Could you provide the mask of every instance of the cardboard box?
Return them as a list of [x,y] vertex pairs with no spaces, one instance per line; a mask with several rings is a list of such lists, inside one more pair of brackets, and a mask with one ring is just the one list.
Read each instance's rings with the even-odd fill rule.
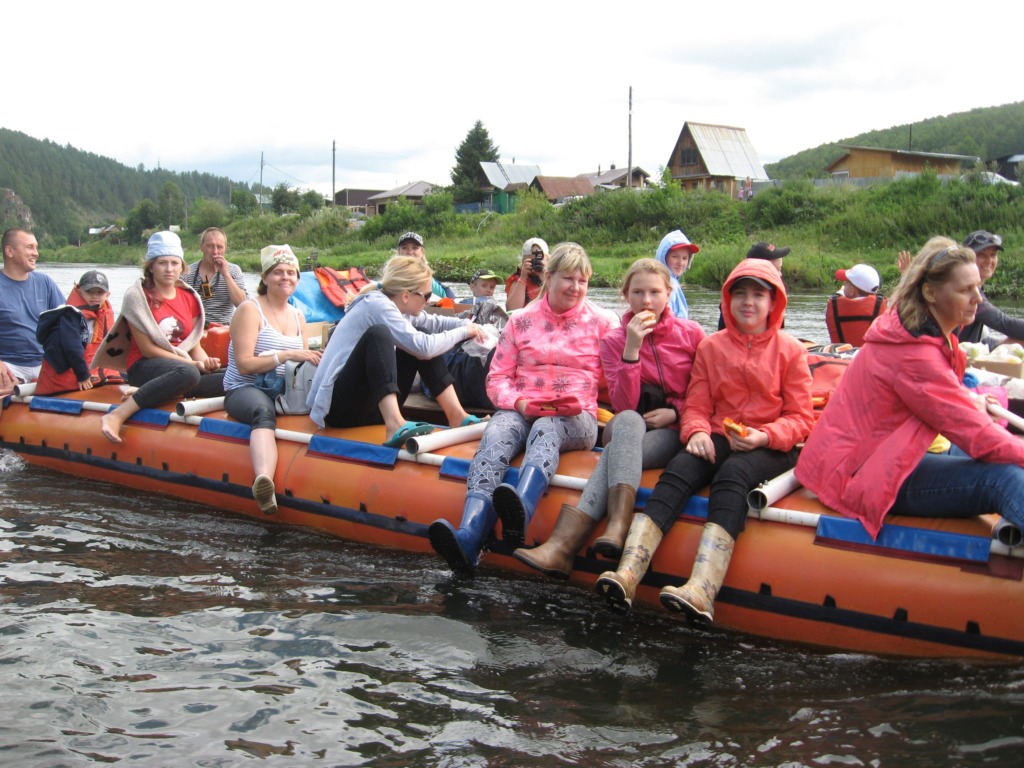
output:
[[1018,362],[1012,358],[1009,359],[992,356],[980,356],[969,362],[970,365],[979,368],[998,374],[1015,378],[1024,378],[1024,363]]
[[319,340],[321,349],[325,348],[329,339],[331,332],[336,324],[335,322],[314,322],[306,324],[307,332],[307,337],[311,343],[311,348],[315,348],[316,341]]

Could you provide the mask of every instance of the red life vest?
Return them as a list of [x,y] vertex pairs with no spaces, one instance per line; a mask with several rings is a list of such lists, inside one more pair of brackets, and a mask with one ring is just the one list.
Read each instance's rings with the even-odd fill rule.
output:
[[851,299],[840,293],[830,296],[826,311],[826,322],[832,343],[847,343],[859,348],[863,345],[864,337],[874,319],[887,310],[887,300],[881,295],[868,296]]
[[362,267],[354,267],[339,271],[329,267],[317,267],[314,272],[323,293],[336,307],[345,308],[348,302],[356,297],[362,288],[371,283]]
[[[83,354],[86,363],[91,363],[104,338],[114,325],[115,318],[113,310],[108,299],[97,311],[88,308],[80,294],[76,283],[65,301],[67,305],[77,307],[86,319],[94,321],[92,337],[86,345]],[[73,368],[58,373],[44,358],[35,390],[37,394],[54,394],[62,392],[77,391],[79,387],[77,377]],[[91,372],[94,385],[123,382],[124,378],[120,372],[112,369],[98,369]]]

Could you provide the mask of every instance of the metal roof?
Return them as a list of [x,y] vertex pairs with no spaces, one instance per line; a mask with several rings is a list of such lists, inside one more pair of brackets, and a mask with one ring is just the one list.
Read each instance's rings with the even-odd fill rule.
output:
[[536,176],[535,183],[549,200],[556,201],[567,197],[588,196],[594,194],[594,186],[590,179],[575,177]]
[[688,127],[710,176],[729,176],[739,179],[765,180],[769,178],[743,128],[689,122],[684,125],[684,130]]
[[434,185],[424,181],[417,181],[371,196],[367,200],[383,200],[395,198],[402,196],[413,198],[420,198],[429,194],[432,192]]
[[964,160],[977,160],[978,156],[943,153],[928,152],[898,149],[893,149],[878,147],[870,147],[855,145],[840,145],[847,150],[854,149],[864,151],[884,152],[901,155]]
[[531,184],[536,176],[541,172],[539,166],[529,165],[504,164],[500,162],[486,162],[480,161],[480,167],[489,184],[499,190],[506,190],[509,185],[519,183]]

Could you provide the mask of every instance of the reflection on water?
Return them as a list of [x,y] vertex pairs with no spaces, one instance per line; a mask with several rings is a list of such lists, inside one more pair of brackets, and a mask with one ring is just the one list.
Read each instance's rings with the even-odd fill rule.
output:
[[3,764],[51,766],[126,761],[149,766],[236,766],[261,757],[282,765],[475,766],[1018,765],[1024,750],[1024,666],[897,660],[808,650],[685,626],[666,614],[644,610],[625,618],[604,609],[594,595],[574,587],[487,572],[471,583],[453,581],[434,557],[393,552],[231,516],[197,505],[72,478],[29,466],[8,452],[0,457],[0,685],[4,692],[0,736]]

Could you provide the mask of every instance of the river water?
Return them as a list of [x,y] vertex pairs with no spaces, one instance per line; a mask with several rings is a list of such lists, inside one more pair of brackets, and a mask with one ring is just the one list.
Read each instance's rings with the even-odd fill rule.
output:
[[[433,766],[1018,766],[1024,764],[1024,663],[992,665],[951,661],[901,660],[809,649],[686,626],[667,614],[642,609],[625,618],[606,610],[593,595],[578,588],[487,571],[470,583],[452,580],[436,558],[369,547],[29,466],[13,453],[2,453],[0,465],[0,766],[80,766],[111,763],[151,766]],[[138,271],[106,267],[117,298]],[[787,325],[800,335],[815,325],[810,308],[804,320],[791,311]],[[708,330],[702,292],[688,292],[696,314]],[[65,270],[72,281],[83,268],[46,268],[60,279]],[[709,292],[707,318],[718,315]]]

